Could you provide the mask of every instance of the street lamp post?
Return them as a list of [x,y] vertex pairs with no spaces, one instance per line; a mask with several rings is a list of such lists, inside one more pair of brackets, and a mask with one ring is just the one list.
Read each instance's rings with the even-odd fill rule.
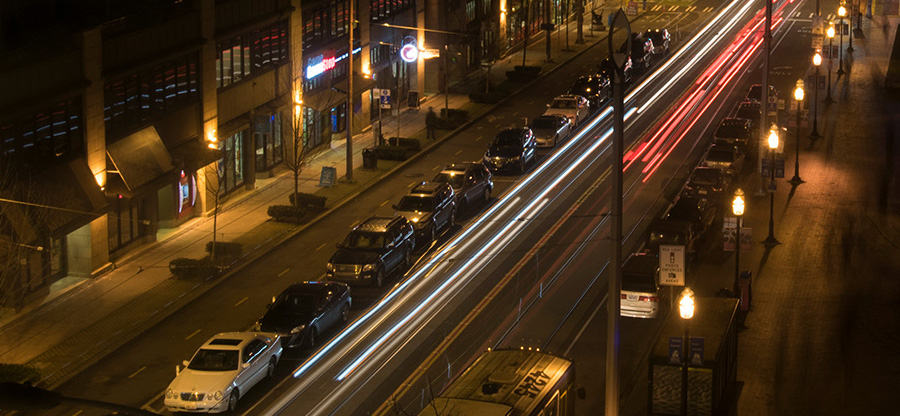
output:
[[771,180],[769,188],[770,198],[770,212],[768,228],[768,237],[762,242],[767,248],[771,248],[780,243],[774,236],[774,204],[775,182],[775,152],[779,145],[778,127],[773,123],[770,129],[767,143],[770,151],[770,158],[771,162],[770,167],[770,174]]
[[846,8],[841,4],[838,9],[838,14],[840,18],[840,26],[841,28],[840,33],[839,62],[839,69],[837,72],[837,76],[842,76],[845,72],[843,68],[843,39],[844,17],[846,14]]
[[732,207],[733,213],[736,218],[736,228],[735,251],[735,271],[733,288],[735,293],[738,293],[738,285],[740,273],[741,232],[742,223],[741,222],[745,207],[744,194],[742,190],[739,187],[735,192]]
[[833,22],[832,21],[826,32],[829,42],[828,65],[828,69],[827,94],[825,100],[826,103],[830,103],[833,101],[831,95],[831,71],[833,63],[833,40],[835,33]]
[[797,130],[796,140],[795,169],[794,175],[790,181],[792,185],[796,186],[806,182],[801,179],[799,172],[800,135],[800,126],[802,106],[805,94],[803,87],[803,82],[801,78],[796,84],[796,87],[794,91],[794,98],[797,103],[796,128]]
[[694,312],[694,304],[693,293],[689,288],[685,287],[679,302],[679,312],[684,324],[684,337],[682,343],[683,350],[682,353],[682,372],[681,395],[681,415],[686,416],[688,413],[688,367],[690,363],[690,342],[689,323],[693,316]]
[[[848,53],[852,53],[854,50],[852,43],[853,35],[853,22],[852,15],[849,16],[849,18],[850,22],[848,26],[849,29],[848,34],[848,47],[847,49]],[[846,13],[846,7],[845,9],[845,15]]]
[[818,96],[818,86],[819,68],[821,64],[822,60],[821,53],[817,50],[813,57],[813,63],[815,67],[815,77],[813,85],[814,92],[813,115],[813,127],[810,136],[811,139],[818,139],[822,137],[817,130]]

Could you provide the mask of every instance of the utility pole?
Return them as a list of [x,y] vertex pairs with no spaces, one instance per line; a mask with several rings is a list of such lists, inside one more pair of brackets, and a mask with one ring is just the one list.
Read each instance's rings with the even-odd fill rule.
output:
[[346,170],[345,178],[347,182],[353,182],[353,145],[352,141],[353,137],[352,129],[353,107],[354,103],[353,70],[353,54],[354,44],[353,37],[355,18],[354,4],[356,0],[349,0],[349,32],[348,69],[347,73],[348,79],[348,85],[346,107]]
[[[762,84],[762,88],[760,100],[762,109],[760,118],[759,131],[760,143],[767,136],[768,126],[768,111],[769,89],[768,77],[769,69],[769,60],[771,49],[771,32],[772,10],[772,1],[764,0],[765,6],[764,41]],[[764,183],[765,181],[760,172],[760,184],[756,196],[765,196],[766,192]]]

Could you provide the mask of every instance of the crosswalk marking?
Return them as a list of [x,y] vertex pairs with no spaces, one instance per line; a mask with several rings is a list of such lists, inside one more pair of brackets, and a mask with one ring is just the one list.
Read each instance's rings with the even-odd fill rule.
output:
[[695,6],[688,6],[685,11],[687,12],[691,12],[695,11],[697,7]]
[[709,13],[713,11],[714,11],[715,8],[713,7],[705,7],[703,10],[704,13]]
[[664,7],[660,5],[656,5],[651,8],[651,11],[655,11],[653,12],[659,11]]
[[668,11],[673,12],[677,11],[679,7],[680,6],[674,5],[676,6],[670,6],[670,9],[669,7]]

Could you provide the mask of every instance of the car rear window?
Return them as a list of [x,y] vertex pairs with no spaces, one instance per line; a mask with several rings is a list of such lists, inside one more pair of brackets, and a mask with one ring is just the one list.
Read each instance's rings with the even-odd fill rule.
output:
[[716,161],[734,161],[734,151],[727,149],[713,149],[709,151],[709,152],[706,158],[707,160]]
[[398,205],[398,211],[407,211],[430,212],[434,211],[435,204],[434,202],[434,198],[430,197],[404,196],[400,201]]
[[347,248],[367,249],[378,248],[382,248],[385,244],[384,233],[363,232],[357,231],[349,234],[342,245]]
[[715,185],[719,183],[720,175],[720,171],[712,169],[698,169],[693,172],[690,182],[696,185]]
[[448,172],[442,172],[435,176],[433,180],[435,182],[442,182],[447,183],[456,188],[462,187],[464,184],[464,172],[457,171],[452,173]]
[[533,120],[532,124],[533,128],[540,129],[555,129],[557,126],[557,120],[554,118],[545,117],[541,117]]
[[627,274],[623,274],[622,279],[622,290],[636,292],[655,293],[657,290],[654,277],[649,275]]

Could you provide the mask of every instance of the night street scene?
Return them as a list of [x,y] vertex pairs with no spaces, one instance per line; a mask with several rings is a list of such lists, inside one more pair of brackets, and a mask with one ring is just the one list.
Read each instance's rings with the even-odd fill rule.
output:
[[571,0],[0,0],[0,350],[0,416],[172,415],[176,414],[444,416],[699,415],[836,415],[895,414],[900,367],[900,0],[647,1]]

